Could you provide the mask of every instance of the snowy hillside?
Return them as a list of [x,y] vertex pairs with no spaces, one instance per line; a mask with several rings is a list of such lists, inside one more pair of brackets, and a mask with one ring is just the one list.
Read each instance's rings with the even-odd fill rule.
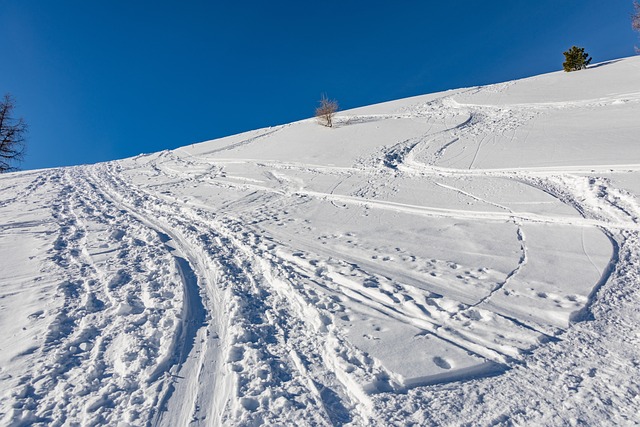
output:
[[559,72],[507,83],[438,93],[338,113],[335,128],[324,128],[311,119],[163,152],[97,165],[0,175],[0,417],[3,425],[355,425],[591,425],[640,423],[640,379],[640,56],[598,65],[576,73]]

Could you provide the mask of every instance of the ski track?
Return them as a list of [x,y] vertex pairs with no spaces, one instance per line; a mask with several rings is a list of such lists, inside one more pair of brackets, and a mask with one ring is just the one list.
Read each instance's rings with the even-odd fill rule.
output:
[[[208,256],[216,262],[221,273],[215,286],[227,289],[230,294],[229,299],[223,306],[231,306],[230,312],[224,314],[234,321],[228,325],[230,342],[225,350],[225,357],[232,372],[236,372],[235,393],[242,397],[230,408],[231,412],[246,409],[242,422],[266,422],[267,417],[275,417],[279,414],[272,408],[262,408],[259,397],[269,382],[269,392],[279,394],[285,402],[294,401],[300,387],[306,389],[313,383],[312,391],[320,385],[325,395],[332,396],[332,407],[340,408],[339,418],[345,418],[347,413],[336,392],[329,386],[344,387],[323,369],[318,369],[322,377],[308,379],[310,368],[299,370],[301,355],[291,360],[295,350],[287,350],[296,341],[295,334],[301,334],[308,327],[300,323],[305,319],[311,318],[313,329],[326,329],[321,317],[315,313],[311,305],[307,303],[298,310],[304,310],[305,316],[285,315],[280,311],[291,303],[277,303],[284,298],[290,298],[291,292],[287,292],[293,272],[286,272],[287,280],[272,278],[283,268],[280,260],[270,261],[254,260],[255,268],[249,261],[255,257],[242,241],[211,215],[201,211],[189,211],[177,205],[174,210],[188,214],[183,227],[194,228],[194,224],[200,224],[199,229],[207,231],[194,237],[197,245],[205,245]],[[307,365],[324,365],[324,343],[319,341],[313,344],[320,349],[305,356]],[[320,416],[311,414],[321,401],[304,402],[311,419]],[[160,209],[166,202],[156,199],[151,203],[159,213],[169,209]],[[180,227],[181,222],[175,214],[171,218],[173,229]],[[298,338],[300,345],[309,346],[303,335]],[[242,232],[242,240],[253,239],[250,234]],[[143,195],[138,200],[151,199],[151,195]],[[238,224],[232,224],[232,229],[243,230]],[[128,188],[126,194],[135,194],[135,189]],[[274,292],[274,288],[286,290],[280,293]],[[242,369],[245,364],[251,365],[251,369]],[[321,359],[319,363],[312,364],[313,359]],[[255,248],[256,243],[252,243],[248,248]],[[265,325],[266,318],[271,320]],[[285,334],[289,339],[284,342]],[[281,408],[289,411],[293,408]]]
[[[431,122],[420,137],[393,144],[347,168],[241,159],[206,159],[215,154],[248,145],[282,131],[280,126],[250,138],[195,156],[177,150],[135,160],[148,167],[160,183],[136,186],[126,178],[129,171],[118,162],[26,174],[31,181],[9,198],[0,200],[0,209],[32,196],[46,183],[59,189],[49,211],[59,228],[48,260],[61,278],[57,295],[64,302],[52,318],[43,346],[33,351],[37,366],[1,406],[6,425],[192,425],[289,425],[303,421],[309,425],[447,425],[454,410],[461,424],[508,425],[534,420],[541,424],[565,424],[551,418],[560,415],[540,387],[525,387],[526,381],[547,381],[569,399],[580,393],[580,385],[621,366],[607,366],[607,350],[597,337],[604,332],[624,342],[621,352],[632,353],[639,340],[630,323],[607,306],[638,304],[640,208],[636,199],[594,172],[640,172],[640,165],[481,170],[473,167],[490,135],[512,133],[522,124],[549,110],[611,104],[619,98],[605,98],[571,103],[517,104],[508,108],[458,103],[452,94],[395,115],[362,115],[340,118],[337,125],[409,118],[429,118],[454,125],[434,135]],[[467,300],[453,288],[446,296],[437,293],[438,281],[428,291],[412,285],[411,274],[389,278],[370,260],[301,243],[295,247],[260,226],[263,221],[276,218],[282,206],[303,205],[311,200],[326,201],[341,209],[353,205],[405,214],[513,224],[521,256],[502,281],[492,284],[475,283],[481,297]],[[600,273],[581,240],[584,253],[601,276],[580,312],[573,315],[571,327],[553,336],[540,326],[482,308],[515,277],[528,262],[527,226],[540,223],[599,229],[611,240],[615,252],[608,267]],[[339,320],[355,312],[371,312],[429,334],[487,363],[484,368],[410,384],[352,342]],[[444,177],[499,177],[531,186],[574,208],[580,217],[551,216],[519,211],[438,180]],[[386,184],[390,177],[422,177],[447,190],[499,210],[476,211],[404,204],[382,199],[396,189]],[[637,369],[621,384],[593,383],[593,388],[612,403],[581,395],[616,423],[638,422],[637,414],[628,413],[637,404]],[[253,189],[240,200],[207,207],[156,189],[170,183],[187,183],[234,189]],[[469,136],[477,140],[467,170],[437,166],[446,151]],[[267,170],[267,184],[248,177],[236,183],[224,172],[225,163],[252,163]],[[282,171],[326,173],[337,179],[327,192],[312,191]],[[562,422],[598,422],[571,405],[563,407]],[[350,195],[336,192],[346,180],[356,177],[365,184]],[[480,321],[490,315],[503,329],[499,337]],[[581,360],[598,366],[570,377]],[[538,402],[540,410],[518,408],[527,400]],[[505,90],[507,85],[467,90]],[[451,365],[438,357],[435,363],[447,370]],[[625,94],[625,99],[637,102],[637,94]],[[489,407],[478,403],[495,400]]]

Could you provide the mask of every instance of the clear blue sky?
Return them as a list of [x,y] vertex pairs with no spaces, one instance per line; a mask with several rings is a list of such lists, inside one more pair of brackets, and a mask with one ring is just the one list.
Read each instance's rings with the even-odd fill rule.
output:
[[561,69],[562,52],[574,44],[585,47],[596,62],[635,54],[633,46],[640,43],[629,25],[633,0],[359,1],[224,1],[202,0],[174,1],[0,0],[0,95],[10,92],[18,102],[17,112],[30,126],[27,157],[23,169],[90,163],[127,157],[310,117],[322,92],[337,100],[344,109],[447,89],[497,82]]

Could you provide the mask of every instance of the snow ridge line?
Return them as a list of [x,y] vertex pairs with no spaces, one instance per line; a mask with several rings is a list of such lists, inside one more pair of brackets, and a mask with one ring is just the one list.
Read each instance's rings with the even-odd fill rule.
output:
[[483,211],[473,211],[453,209],[447,209],[405,204],[353,196],[339,195],[303,190],[298,190],[295,194],[314,197],[325,200],[332,200],[344,203],[362,205],[369,207],[395,211],[417,215],[432,216],[477,220],[487,220],[504,222],[515,221],[572,225],[586,227],[606,227],[614,229],[625,229],[636,230],[640,229],[640,224],[624,222],[610,222],[594,218],[577,218],[544,216],[532,213],[522,212],[510,212],[506,213]]
[[447,101],[452,108],[474,108],[490,110],[495,109],[499,110],[506,109],[531,110],[557,110],[573,108],[598,107],[608,105],[615,105],[621,101],[626,102],[640,102],[640,92],[628,92],[630,93],[617,94],[613,96],[575,101],[542,102],[536,103],[521,103],[500,105],[461,103],[452,98],[448,98]]
[[[209,155],[214,154],[220,152],[231,150],[242,146],[250,144],[260,139],[265,138],[274,134],[278,132],[289,125],[281,125],[273,128],[269,128],[263,133],[229,145],[227,146],[201,153],[199,155]],[[185,148],[181,147],[176,150],[184,151],[186,152]],[[187,152],[187,154],[191,156],[191,154]]]

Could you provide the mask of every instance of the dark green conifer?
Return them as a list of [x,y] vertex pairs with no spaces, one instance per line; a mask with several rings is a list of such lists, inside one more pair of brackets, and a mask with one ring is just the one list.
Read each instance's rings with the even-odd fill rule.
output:
[[590,63],[592,59],[586,52],[584,48],[580,48],[576,46],[572,46],[568,51],[563,53],[565,57],[565,61],[563,64],[564,71],[567,72],[575,71],[587,68]]

